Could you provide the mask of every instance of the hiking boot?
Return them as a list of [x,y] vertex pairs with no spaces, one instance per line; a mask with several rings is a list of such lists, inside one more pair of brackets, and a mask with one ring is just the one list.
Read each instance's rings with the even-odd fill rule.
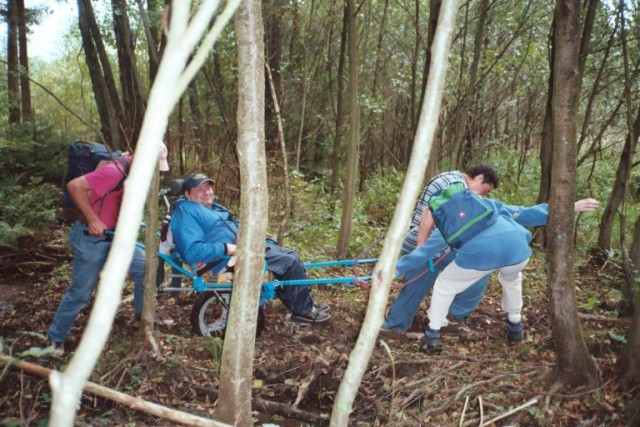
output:
[[306,323],[310,324],[323,323],[330,319],[330,315],[326,312],[320,311],[314,307],[305,315],[297,314],[292,313],[290,318],[292,322],[301,323]]
[[522,322],[514,323],[510,322],[507,318],[506,326],[508,337],[510,343],[519,343],[525,339],[523,323]]
[[437,331],[429,328],[425,330],[424,338],[423,336],[422,340],[420,350],[426,353],[435,352],[441,352],[443,347],[443,343],[441,338],[441,334],[439,330]]
[[320,312],[326,313],[330,311],[331,310],[331,306],[327,304],[324,304],[319,302],[313,301],[313,307]]
[[65,342],[50,342],[48,349],[50,349],[52,354],[55,356],[62,356],[65,354],[64,343]]

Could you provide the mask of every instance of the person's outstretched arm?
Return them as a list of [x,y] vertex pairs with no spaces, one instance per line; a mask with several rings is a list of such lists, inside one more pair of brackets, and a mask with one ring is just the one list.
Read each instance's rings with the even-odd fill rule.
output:
[[429,208],[425,207],[423,211],[419,226],[417,241],[417,247],[421,246],[426,242],[430,235],[432,231],[435,224],[433,218],[432,214]]

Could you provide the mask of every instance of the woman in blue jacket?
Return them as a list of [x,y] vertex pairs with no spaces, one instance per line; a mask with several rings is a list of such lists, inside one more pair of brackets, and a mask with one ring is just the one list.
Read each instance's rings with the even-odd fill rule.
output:
[[[522,307],[521,272],[526,265],[531,254],[529,246],[532,234],[522,226],[537,226],[546,225],[548,214],[547,204],[537,205],[529,208],[505,205],[497,200],[484,199],[497,215],[496,222],[488,228],[455,250],[455,258],[442,272],[435,281],[432,301],[428,311],[429,323],[421,349],[425,351],[440,351],[442,347],[440,329],[448,324],[446,315],[454,299],[468,290],[475,283],[487,278],[495,270],[499,271],[498,279],[502,287],[503,293],[502,309],[507,313],[506,329],[511,342],[518,342],[524,339],[524,334],[520,311]],[[440,234],[436,231],[430,237],[427,243],[402,259],[398,264],[398,270],[402,272],[404,268],[414,270],[434,257],[437,251],[446,246]],[[575,203],[575,212],[583,212],[595,210],[599,203],[593,199],[585,199]]]

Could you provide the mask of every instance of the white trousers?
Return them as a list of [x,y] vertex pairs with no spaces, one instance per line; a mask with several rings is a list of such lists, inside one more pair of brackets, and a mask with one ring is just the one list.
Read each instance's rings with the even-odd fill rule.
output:
[[[450,306],[455,296],[464,291],[484,276],[491,274],[495,270],[482,270],[466,269],[458,266],[454,260],[439,275],[435,283],[430,307],[428,311],[429,327],[433,330],[438,330],[448,324],[446,317]],[[522,271],[526,266],[529,259],[518,264],[504,267],[498,269],[498,279],[502,289],[502,302],[501,307],[508,315],[509,320],[513,323],[518,323],[521,319],[520,312],[522,308]]]

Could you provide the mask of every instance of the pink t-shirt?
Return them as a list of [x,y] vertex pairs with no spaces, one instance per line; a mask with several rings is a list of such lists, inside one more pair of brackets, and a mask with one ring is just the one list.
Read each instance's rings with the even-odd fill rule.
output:
[[[108,229],[114,229],[116,225],[123,195],[123,188],[114,191],[122,179],[124,171],[122,163],[118,161],[108,163],[102,167],[84,176],[92,190],[89,195],[89,199],[93,210],[99,217],[102,222],[106,225]],[[131,165],[131,157],[128,156],[124,159]]]

